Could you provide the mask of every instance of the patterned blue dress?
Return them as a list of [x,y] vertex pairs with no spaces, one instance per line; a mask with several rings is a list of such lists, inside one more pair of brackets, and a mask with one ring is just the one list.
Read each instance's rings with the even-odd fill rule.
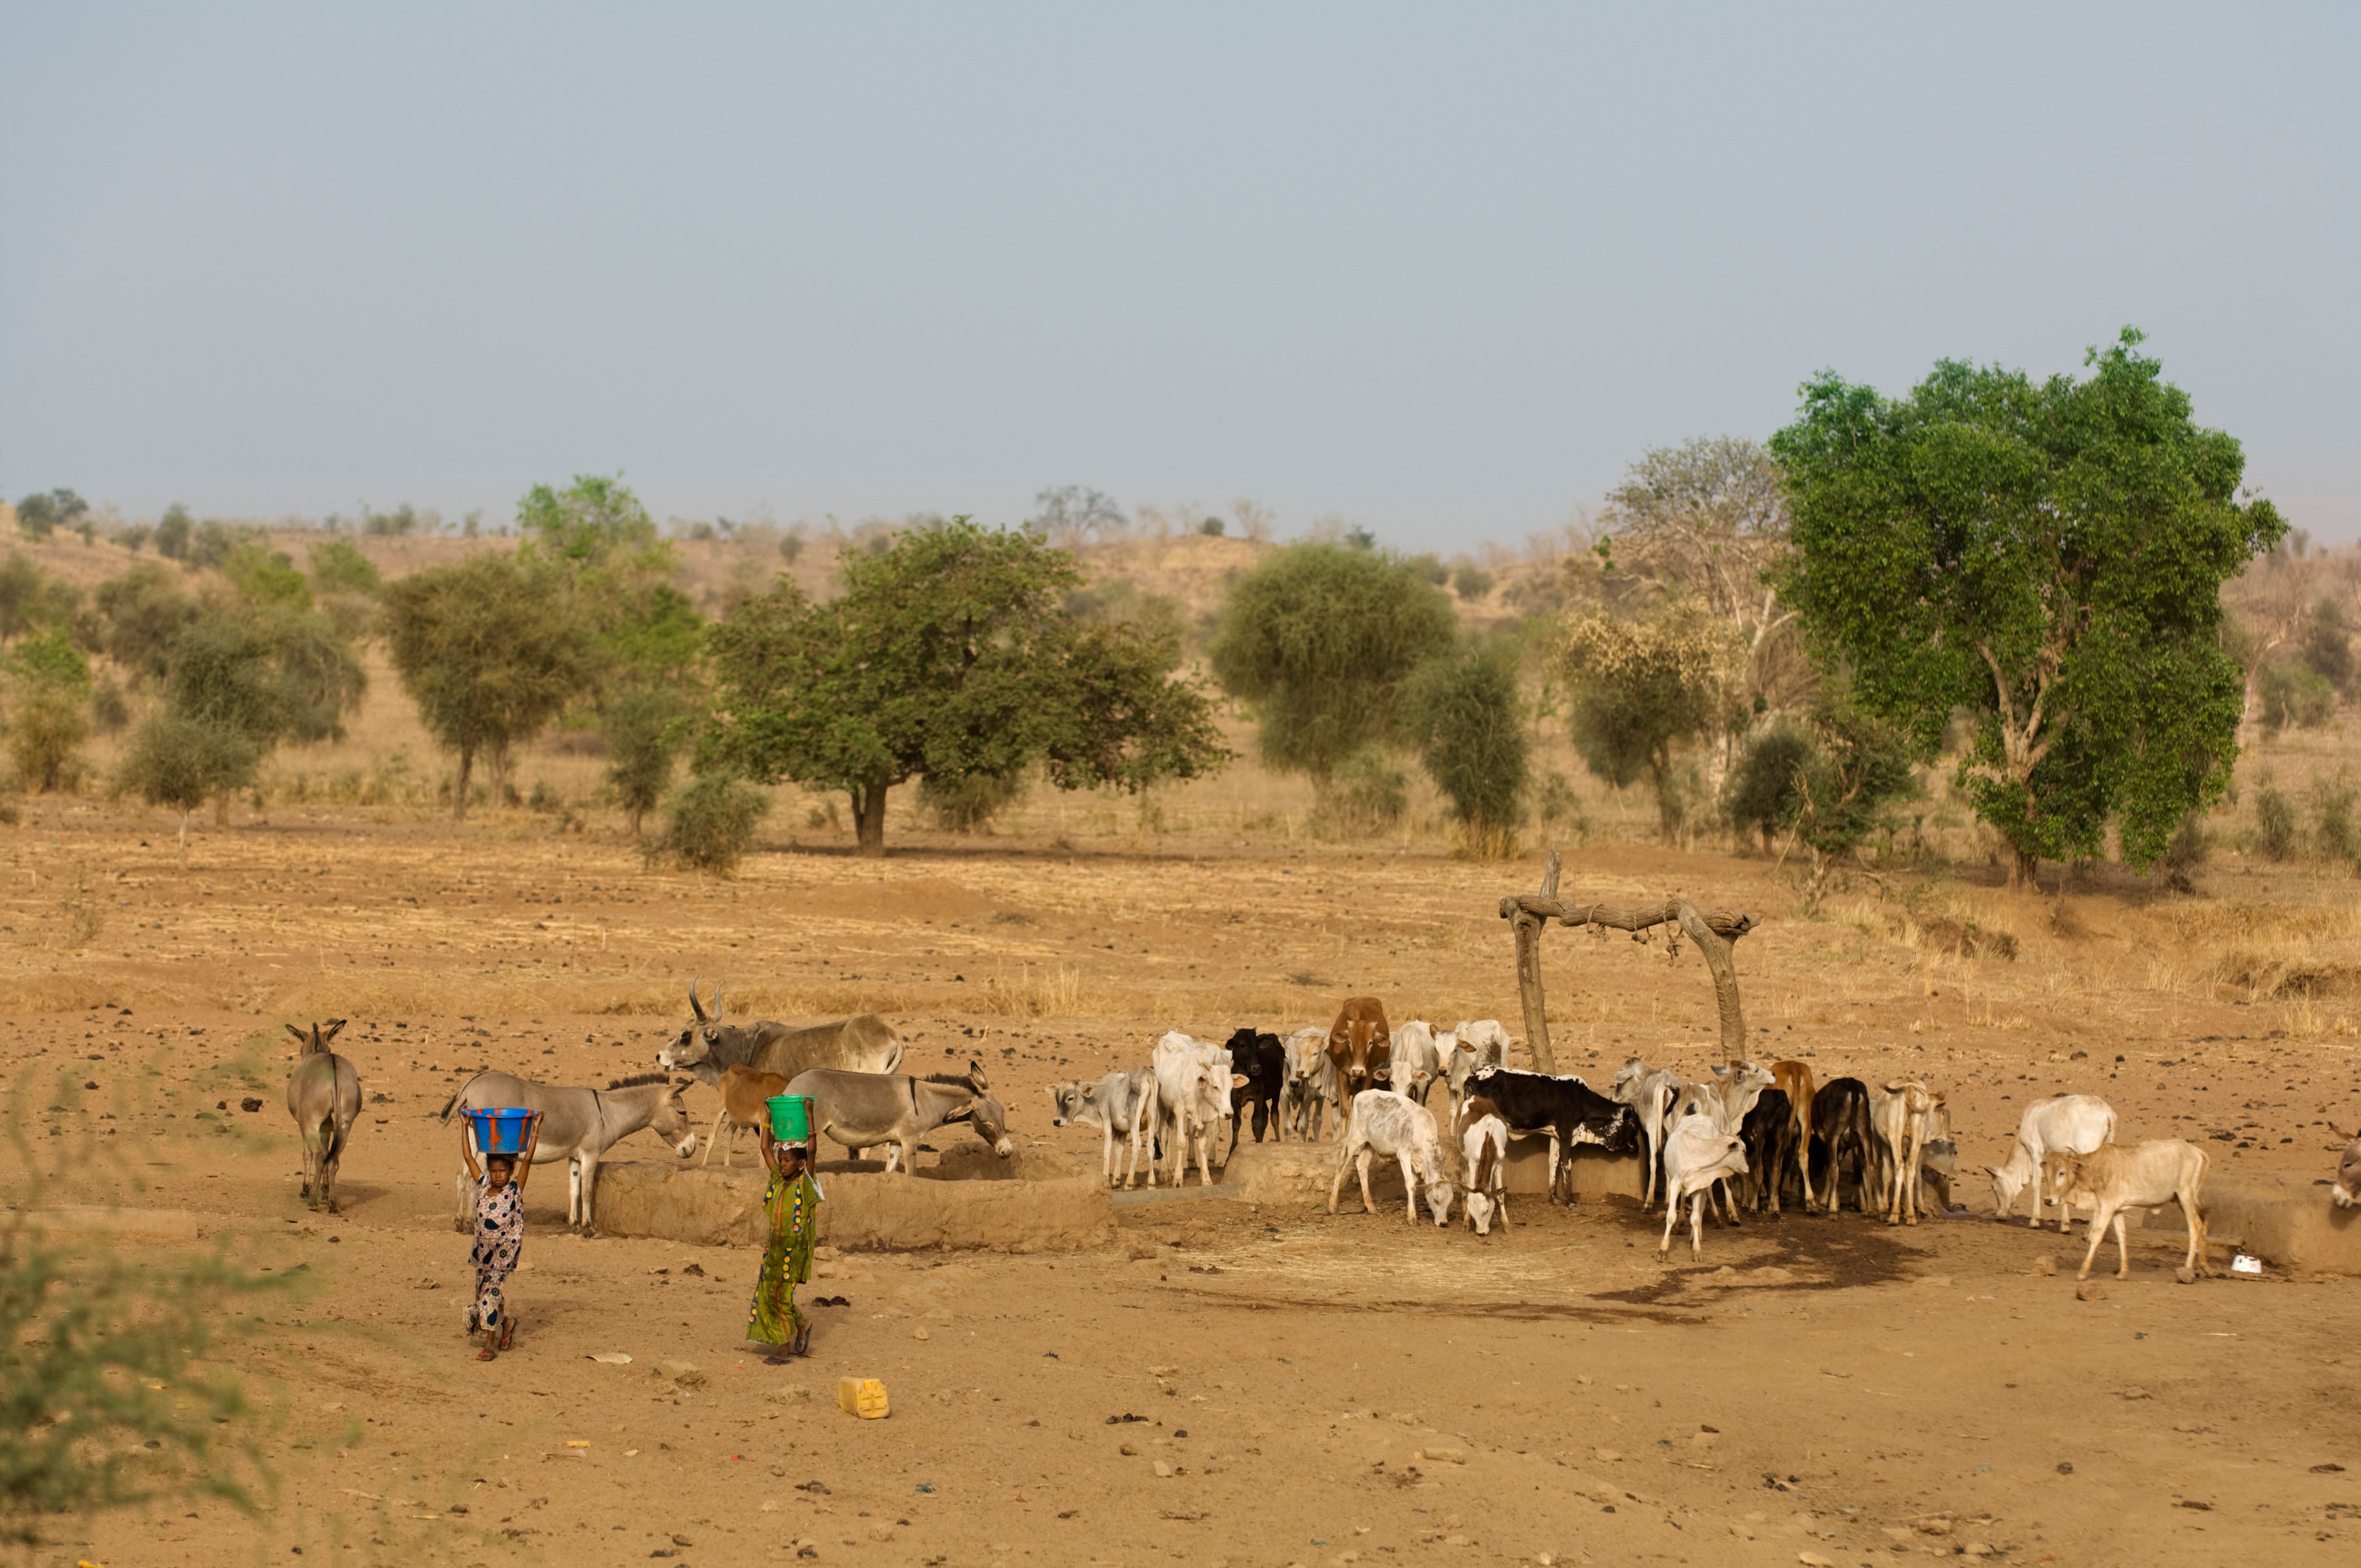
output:
[[467,1310],[467,1331],[471,1332],[500,1327],[504,1281],[519,1262],[523,1236],[523,1225],[521,1190],[513,1179],[496,1191],[489,1186],[489,1179],[478,1177],[476,1204],[476,1237],[469,1259],[476,1275],[475,1293]]

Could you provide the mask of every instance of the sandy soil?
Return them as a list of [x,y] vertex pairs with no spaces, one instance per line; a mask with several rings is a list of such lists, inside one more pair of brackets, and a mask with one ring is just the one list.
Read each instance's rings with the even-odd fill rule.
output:
[[[1138,1059],[1159,1029],[1323,1024],[1340,995],[1374,991],[1398,1016],[1518,1018],[1500,894],[1531,884],[1533,867],[1464,865],[1411,847],[1275,847],[1207,835],[1123,843],[917,840],[881,865],[809,850],[761,854],[732,882],[649,872],[612,833],[558,834],[521,812],[456,829],[392,812],[285,806],[179,854],[159,817],[40,801],[0,846],[0,1049],[31,1156],[8,1177],[17,1202],[122,1204],[102,1234],[166,1248],[226,1236],[254,1263],[314,1278],[240,1354],[280,1420],[267,1442],[278,1487],[259,1521],[214,1504],[60,1522],[38,1563],[1301,1563],[1528,1560],[1764,1564],[1991,1553],[2016,1563],[2348,1562],[2361,1533],[2361,1419],[2350,1280],[2171,1281],[2179,1241],[2143,1235],[2131,1280],[2078,1300],[2071,1245],[1978,1218],[1894,1231],[1851,1214],[1708,1231],[1703,1261],[1654,1259],[1655,1225],[1623,1204],[1518,1205],[1505,1236],[1296,1205],[1170,1204],[1126,1212],[1120,1247],[1057,1258],[962,1253],[832,1258],[811,1362],[776,1370],[741,1354],[750,1253],[565,1235],[557,1172],[533,1186],[518,1349],[487,1366],[460,1338],[466,1240],[452,1234],[451,1134],[435,1117],[464,1071],[490,1064],[563,1082],[598,1082],[650,1066],[698,972],[739,1010],[795,1018],[875,1007],[902,1024],[922,1068],[982,1059],[1004,1089],[1028,1168],[1095,1168],[1095,1134],[1049,1128],[1040,1085]],[[2185,898],[2127,883],[2021,899],[1941,868],[1800,909],[1791,878],[1763,861],[1612,847],[1570,855],[1565,891],[1613,901],[1679,894],[1768,916],[1739,948],[1750,1025],[1764,1057],[1799,1055],[1823,1074],[1916,1072],[1949,1091],[1966,1163],[1993,1161],[2025,1102],[2064,1089],[2105,1093],[2132,1135],[2202,1137],[2221,1177],[2324,1178],[2330,1123],[2356,1119],[2349,989],[2361,932],[2349,885],[2222,867]],[[1561,1069],[1609,1070],[1629,1051],[1699,1069],[1715,1055],[1711,992],[1695,953],[1551,932],[1547,956]],[[340,1015],[368,1097],[332,1217],[299,1206],[282,1023]],[[837,1376],[884,1377],[895,1413],[864,1424],[833,1409]],[[643,1134],[629,1157],[673,1157]]]

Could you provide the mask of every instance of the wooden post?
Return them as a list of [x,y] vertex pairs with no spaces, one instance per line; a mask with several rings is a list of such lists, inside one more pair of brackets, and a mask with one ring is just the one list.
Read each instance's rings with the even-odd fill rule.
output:
[[[1545,917],[1520,908],[1513,917],[1518,977],[1528,1041],[1537,1071],[1549,1075],[1555,1070],[1546,1015],[1539,939]],[[1555,900],[1563,857],[1554,850],[1548,855],[1539,897],[1544,900]]]
[[1675,913],[1680,926],[1698,948],[1708,967],[1715,985],[1724,1055],[1732,1070],[1746,1055],[1746,1034],[1734,966],[1733,942],[1716,930],[1703,913],[1686,901],[1681,901]]

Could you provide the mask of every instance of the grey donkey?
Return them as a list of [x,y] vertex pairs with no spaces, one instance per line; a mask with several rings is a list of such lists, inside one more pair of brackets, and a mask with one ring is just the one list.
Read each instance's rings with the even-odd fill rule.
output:
[[304,1160],[302,1192],[313,1208],[337,1212],[334,1189],[341,1157],[362,1103],[360,1083],[353,1063],[330,1050],[329,1045],[347,1021],[335,1018],[323,1026],[315,1022],[308,1032],[291,1024],[285,1026],[299,1043],[299,1056],[288,1080],[287,1104],[302,1138]]

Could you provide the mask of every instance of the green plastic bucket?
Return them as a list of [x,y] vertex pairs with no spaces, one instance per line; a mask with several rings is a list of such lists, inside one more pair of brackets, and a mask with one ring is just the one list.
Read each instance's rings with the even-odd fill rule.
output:
[[775,1142],[790,1144],[807,1144],[811,1139],[813,1099],[809,1096],[780,1095],[767,1100],[773,1135]]

